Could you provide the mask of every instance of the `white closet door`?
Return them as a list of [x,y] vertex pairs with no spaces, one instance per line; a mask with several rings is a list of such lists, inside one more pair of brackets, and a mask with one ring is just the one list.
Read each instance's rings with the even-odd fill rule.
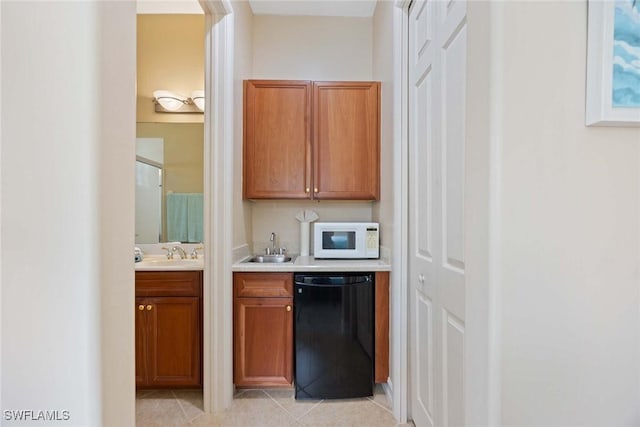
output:
[[411,391],[410,414],[417,426],[464,426],[464,379],[463,372],[464,350],[465,269],[464,254],[464,173],[466,54],[466,4],[462,1],[428,1],[414,1],[409,14],[409,210],[409,233],[410,379]]

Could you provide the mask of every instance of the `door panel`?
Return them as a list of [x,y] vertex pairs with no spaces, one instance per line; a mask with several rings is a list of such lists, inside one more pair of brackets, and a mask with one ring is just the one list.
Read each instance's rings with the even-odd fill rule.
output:
[[444,420],[443,425],[458,426],[464,426],[464,390],[463,371],[461,368],[464,362],[464,326],[462,321],[449,313],[444,309],[442,313],[443,335],[443,411]]
[[[442,13],[445,18],[441,28],[438,42],[440,47],[439,59],[441,96],[440,104],[441,118],[441,132],[439,136],[439,148],[441,155],[441,227],[442,253],[439,272],[439,299],[441,306],[458,319],[464,331],[465,276],[464,239],[464,165],[466,130],[465,124],[466,96],[466,10],[465,3],[460,1],[451,1],[444,7]],[[459,370],[463,369],[461,358]]]
[[416,202],[414,216],[421,214],[421,221],[415,224],[416,233],[415,234],[417,251],[416,256],[423,257],[426,262],[432,262],[433,242],[433,217],[429,209],[433,202],[433,181],[431,177],[433,173],[433,122],[427,113],[433,109],[432,67],[429,67],[419,78],[414,87],[416,104],[415,113],[412,118],[416,130],[416,135],[421,135],[423,139],[415,147],[416,155],[412,157],[414,164],[415,180],[423,184],[419,187],[415,186],[412,195]]
[[428,56],[432,55],[433,47],[431,46],[433,41],[435,17],[433,11],[434,1],[421,1],[415,7],[416,9],[413,13],[413,22],[415,26],[414,38],[415,42],[415,50],[416,54],[414,58],[418,60],[422,59],[424,54],[430,49],[431,51]]
[[445,265],[459,272],[464,271],[464,210],[464,154],[465,132],[464,121],[459,119],[465,115],[465,99],[466,51],[466,27],[458,27],[456,32],[442,50],[442,70],[441,74],[442,102],[443,106],[442,115],[443,134],[441,138],[443,197],[442,203],[443,213],[443,252]]
[[417,307],[416,306],[417,313],[416,332],[415,337],[422,341],[422,345],[416,347],[416,360],[417,358],[415,377],[417,381],[416,397],[421,411],[426,415],[421,420],[421,425],[433,426],[434,391],[433,374],[433,316],[431,301],[421,292],[417,292],[415,296]]
[[149,385],[192,385],[196,386],[201,384],[201,363],[200,322],[199,299],[195,297],[160,297],[146,299],[147,306],[152,306],[147,312],[148,320],[151,324],[148,349],[150,353]]
[[313,82],[313,92],[314,136],[313,140],[314,166],[314,198],[323,199],[351,199],[376,200],[379,196],[379,112],[380,84],[376,82]]
[[293,364],[293,321],[292,298],[235,298],[234,303],[234,382],[236,386],[290,386],[292,382]]
[[253,199],[268,198],[310,198],[310,159],[311,129],[310,117],[311,95],[311,83],[307,81],[261,81],[253,80],[245,82],[244,103],[244,178],[243,182],[245,198]]
[[409,13],[409,246],[410,325],[409,338],[411,391],[410,414],[417,427],[432,426],[464,425],[464,379],[463,375],[464,345],[465,262],[464,247],[464,179],[466,72],[466,5],[464,1],[415,1]]
[[[146,376],[148,355],[146,350],[147,346],[146,338],[148,334],[148,325],[146,319],[146,306],[144,298],[135,298],[135,369],[136,385],[144,385],[147,379]],[[142,306],[142,310],[138,309]]]

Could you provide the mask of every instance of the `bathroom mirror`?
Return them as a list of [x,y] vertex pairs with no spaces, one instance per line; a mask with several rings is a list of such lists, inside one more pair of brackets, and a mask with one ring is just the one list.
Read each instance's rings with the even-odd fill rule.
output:
[[203,188],[204,184],[203,155],[204,127],[202,123],[137,123],[136,158],[136,244],[147,243],[172,242],[195,243],[203,241]]
[[203,14],[152,14],[137,15],[136,97],[137,101],[136,182],[136,243],[188,242],[197,243],[203,241],[203,210],[202,205],[204,181],[203,175],[204,113],[187,114],[156,112],[152,94],[158,90],[167,90],[187,96],[196,90],[204,90],[204,57],[205,23]]

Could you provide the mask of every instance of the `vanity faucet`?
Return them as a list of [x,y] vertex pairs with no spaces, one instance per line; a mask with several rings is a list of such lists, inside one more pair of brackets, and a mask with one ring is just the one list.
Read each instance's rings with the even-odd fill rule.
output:
[[187,255],[185,251],[182,247],[178,246],[174,246],[171,250],[172,253],[177,251],[180,255],[181,259],[186,259],[187,257]]
[[193,259],[197,259],[198,257],[198,251],[204,249],[203,246],[199,246],[194,248],[193,249],[191,253],[190,252],[190,257]]

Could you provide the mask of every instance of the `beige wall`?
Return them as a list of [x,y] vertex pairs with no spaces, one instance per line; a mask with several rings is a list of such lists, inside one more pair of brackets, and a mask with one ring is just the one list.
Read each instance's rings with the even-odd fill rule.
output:
[[[307,16],[274,16],[260,15],[253,18],[253,78],[313,80],[372,80],[372,18],[311,17]],[[293,253],[299,252],[299,223],[293,216],[301,209],[314,209],[320,214],[320,220],[339,221],[370,221],[372,217],[372,202],[348,202],[274,201],[274,202],[254,202],[252,217],[252,239],[255,251],[259,252],[263,250],[271,232],[276,232],[281,238],[279,245],[285,246]]]
[[190,97],[192,90],[204,90],[204,51],[205,28],[204,15],[138,15],[137,28],[137,122],[203,122],[203,114],[186,114],[154,113],[153,90],[168,90]]
[[[373,204],[372,216],[374,221],[380,222],[380,237],[381,245],[393,252],[394,228],[394,186],[395,182],[394,171],[394,131],[395,125],[400,119],[400,111],[394,111],[394,69],[396,65],[396,52],[394,44],[397,43],[394,22],[394,13],[402,13],[394,5],[392,1],[381,1],[377,2],[373,18],[373,79],[381,82],[381,111],[380,136],[381,140],[380,201]],[[397,263],[397,259],[391,257],[392,267],[390,278],[390,352],[390,384],[396,384],[401,387],[401,374],[402,356],[400,352],[402,331],[405,327],[401,315],[405,310],[401,308],[404,302],[401,296],[400,267]],[[398,416],[400,409],[400,391],[391,390],[393,399],[394,412]]]
[[[100,277],[100,320],[102,333],[99,359],[101,364],[101,426],[132,425],[135,420],[135,388],[134,384],[135,368],[134,330],[135,320],[131,307],[134,296],[134,284],[135,278],[130,256],[126,251],[134,245],[135,227],[135,186],[134,162],[135,154],[135,81],[133,77],[136,68],[134,44],[136,23],[135,6],[128,2],[101,2],[97,15],[100,19],[92,27],[100,28],[100,49],[96,55],[101,61],[101,101],[96,104],[101,116],[99,147],[100,190],[96,196],[100,201],[99,215],[100,237],[91,243],[99,247]],[[115,97],[123,100],[123,104],[108,102]],[[74,318],[75,323],[83,323],[78,318]],[[81,116],[73,116],[80,121]]]
[[492,219],[492,203],[497,193],[490,188],[497,178],[498,174],[492,167],[497,168],[495,159],[491,159],[493,142],[490,101],[492,94],[499,90],[500,75],[491,73],[490,57],[492,32],[489,3],[477,1],[467,3],[467,48],[466,99],[465,192],[464,204],[465,212],[465,284],[466,288],[465,315],[465,416],[467,425],[476,426],[500,425],[499,416],[489,408],[499,397],[491,394],[495,392],[495,384],[499,382],[499,361],[491,363],[495,335],[489,332],[499,314],[492,297],[493,287],[497,287],[497,280],[491,276],[491,262],[495,262],[492,252],[494,246],[490,237],[490,227],[496,226],[500,218]]
[[394,65],[394,49],[393,18],[394,6],[392,1],[378,1],[373,18],[373,79],[381,82],[381,119],[380,128],[381,141],[380,190],[380,201],[373,204],[373,210],[372,214],[374,221],[380,222],[381,241],[383,246],[389,249],[393,249],[393,213],[394,207],[393,192],[394,178],[393,174],[394,130],[394,93],[393,89]]
[[276,16],[260,15],[254,17],[253,38],[253,78],[276,79],[329,80],[372,80],[372,18],[352,18],[297,16]]
[[[1,2],[2,56],[1,131],[2,210],[0,220],[2,256],[0,262],[2,277],[2,344],[1,370],[2,409],[70,410],[70,420],[60,424],[71,426],[129,426],[135,424],[134,343],[134,268],[130,253],[134,244],[135,36],[135,3],[129,2]],[[43,425],[47,422],[13,422],[3,419],[2,425]],[[55,97],[42,94],[64,94],[64,109]],[[61,262],[63,253],[73,258]]]
[[502,196],[500,214],[502,329],[502,425],[534,426],[549,425],[631,426],[640,423],[640,337],[637,332],[640,315],[639,259],[640,171],[640,128],[585,128],[585,91],[587,2],[505,2],[498,6],[504,10],[503,22],[492,22],[490,27],[504,29],[502,62],[498,56],[492,65],[503,73],[501,102],[503,112],[499,125],[502,136],[500,188],[496,189]]
[[[289,252],[295,254],[300,252],[299,242],[300,236],[300,222],[295,218],[295,214],[304,209],[314,210],[319,216],[318,221],[371,221],[371,203],[367,202],[285,201],[256,201],[253,206],[253,232],[254,252],[262,253],[267,246],[271,246],[269,239],[271,231],[277,234],[277,245],[286,247]],[[311,228],[310,252],[313,256],[313,228]]]
[[243,80],[252,78],[253,50],[253,17],[248,1],[233,1],[234,31],[234,115],[234,150],[233,209],[234,218],[233,231],[233,246],[237,247],[246,244],[251,244],[252,234],[252,203],[242,200],[242,156],[243,134]]

